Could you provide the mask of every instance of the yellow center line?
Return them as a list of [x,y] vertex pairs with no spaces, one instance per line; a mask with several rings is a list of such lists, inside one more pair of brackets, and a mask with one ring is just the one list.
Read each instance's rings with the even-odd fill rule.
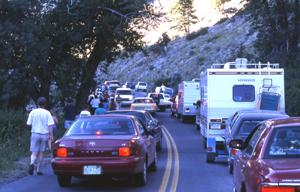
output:
[[159,189],[159,192],[165,192],[167,187],[171,172],[172,164],[172,153],[171,144],[169,139],[166,134],[164,130],[162,128],[163,134],[163,135],[165,139],[167,146],[168,152],[166,168],[164,174],[162,182]]
[[172,147],[174,151],[174,159],[175,157],[174,164],[174,169],[173,178],[171,186],[171,190],[169,191],[174,192],[176,192],[177,188],[178,181],[179,177],[179,155],[177,147],[175,142],[172,136],[169,131],[165,128],[164,129],[165,133],[167,134],[170,139],[172,146]]

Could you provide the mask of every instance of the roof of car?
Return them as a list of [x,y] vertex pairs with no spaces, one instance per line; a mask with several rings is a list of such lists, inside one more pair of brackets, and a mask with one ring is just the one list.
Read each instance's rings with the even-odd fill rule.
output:
[[146,111],[142,110],[118,110],[114,111],[108,111],[105,113],[110,114],[117,114],[130,112],[130,113],[134,112],[132,113],[146,113]]
[[274,119],[267,121],[267,122],[274,126],[287,125],[300,125],[300,117],[290,117],[286,118]]
[[147,99],[148,100],[153,98],[145,97],[137,97],[135,98],[134,99],[134,100],[141,99]]
[[119,117],[124,118],[124,117],[129,118],[136,118],[132,115],[126,115],[126,116],[121,114],[115,113],[104,113],[106,114],[95,115],[87,116],[80,118],[82,119],[86,119],[101,118],[108,118],[112,117],[115,118]]

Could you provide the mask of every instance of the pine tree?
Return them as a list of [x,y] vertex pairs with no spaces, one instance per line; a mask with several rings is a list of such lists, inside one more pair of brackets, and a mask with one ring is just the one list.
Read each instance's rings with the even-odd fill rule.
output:
[[190,26],[198,22],[198,19],[196,15],[195,16],[195,11],[193,8],[193,0],[178,0],[171,12],[174,16],[175,21],[176,25],[172,27],[180,31],[184,31],[186,33],[190,33]]

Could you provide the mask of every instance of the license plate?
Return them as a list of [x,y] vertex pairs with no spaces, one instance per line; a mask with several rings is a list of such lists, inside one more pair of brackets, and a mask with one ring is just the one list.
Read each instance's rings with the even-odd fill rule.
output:
[[83,166],[83,175],[100,175],[102,173],[102,169],[101,166],[97,165],[87,165]]
[[211,129],[220,129],[221,128],[221,124],[215,123],[211,123],[210,126]]

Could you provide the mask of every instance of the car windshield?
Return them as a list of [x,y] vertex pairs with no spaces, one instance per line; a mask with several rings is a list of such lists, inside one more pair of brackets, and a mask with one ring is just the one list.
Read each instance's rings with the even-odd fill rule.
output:
[[257,124],[261,122],[257,120],[245,120],[243,121],[242,121],[237,131],[237,136],[248,136],[251,131],[252,133],[252,130],[257,126],[255,125],[259,125]]
[[138,84],[141,86],[146,86],[148,84],[141,82]]
[[265,153],[265,157],[268,158],[292,158],[294,157],[299,158],[300,156],[300,127],[298,126],[289,126],[285,127],[275,128],[272,134],[266,149]]
[[119,87],[116,86],[112,86],[108,88],[109,90],[114,91]]
[[129,90],[117,90],[116,94],[119,95],[132,95],[132,92]]
[[130,120],[126,118],[83,118],[78,120],[70,127],[71,128],[67,131],[66,136],[80,135],[131,135],[135,133],[134,130],[131,120]]
[[153,103],[155,102],[151,99],[136,99],[135,98],[134,103]]

